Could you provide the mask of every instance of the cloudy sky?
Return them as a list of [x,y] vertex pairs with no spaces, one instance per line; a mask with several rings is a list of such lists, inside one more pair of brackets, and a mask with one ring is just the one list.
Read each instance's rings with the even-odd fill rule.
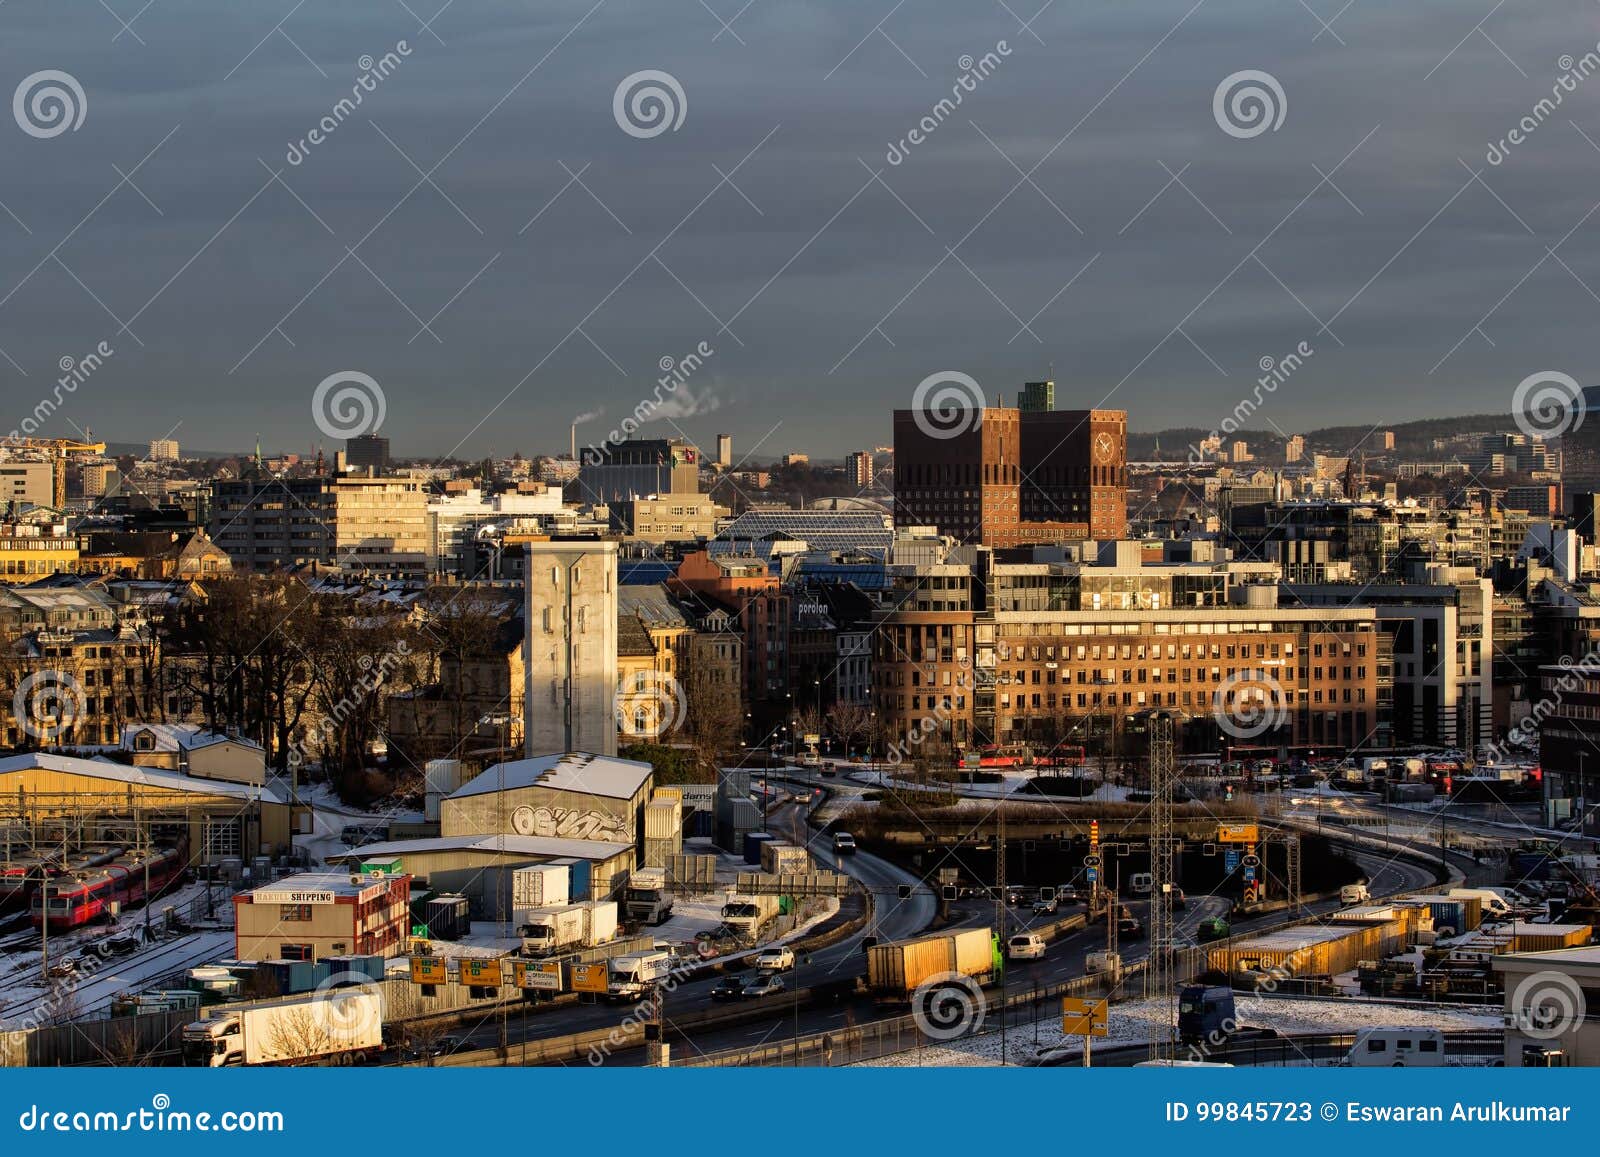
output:
[[[889,439],[889,415],[931,373],[966,372],[994,402],[1053,365],[1059,405],[1126,407],[1135,428],[1218,424],[1273,360],[1306,343],[1314,352],[1254,420],[1284,429],[1506,409],[1517,382],[1544,370],[1592,381],[1600,275],[1600,74],[1585,78],[1600,32],[1596,0],[899,0],[10,0],[0,8],[0,58],[14,113],[0,134],[0,427],[11,429],[55,388],[59,365],[107,343],[114,353],[64,400],[45,430],[135,442],[169,433],[196,448],[333,446],[312,408],[319,382],[346,370],[368,375],[383,392],[384,432],[403,455],[556,450],[578,412],[605,412],[583,432],[597,438],[653,392],[661,361],[711,349],[651,428],[701,439],[731,431],[740,451],[831,454]],[[386,52],[394,61],[353,109],[335,109]],[[75,106],[62,124],[52,87]],[[1526,118],[1530,132],[1489,152]]]

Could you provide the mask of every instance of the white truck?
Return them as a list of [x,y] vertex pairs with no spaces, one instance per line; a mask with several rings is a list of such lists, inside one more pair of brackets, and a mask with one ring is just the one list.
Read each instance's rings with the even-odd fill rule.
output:
[[358,987],[320,992],[277,1003],[243,1007],[185,1025],[180,1036],[185,1065],[205,1067],[256,1065],[356,1064],[382,1052],[383,1006],[379,991]]
[[615,936],[618,925],[618,909],[616,901],[591,901],[585,903],[535,909],[528,914],[519,930],[524,952],[530,955],[542,955],[565,949],[594,947],[608,942]]
[[1457,887],[1449,890],[1447,894],[1449,898],[1478,898],[1481,902],[1481,911],[1484,917],[1498,919],[1510,917],[1512,908],[1502,889],[1482,887]]
[[665,951],[650,951],[613,958],[609,963],[607,996],[613,1000],[641,999],[655,985],[668,978],[671,970],[672,955]]
[[755,940],[765,925],[778,915],[781,909],[780,897],[775,895],[759,894],[755,895],[730,895],[721,910],[721,920],[727,928],[741,938]]
[[632,923],[655,926],[665,923],[673,911],[673,901],[668,892],[665,872],[658,870],[644,870],[633,873],[624,889],[622,917]]

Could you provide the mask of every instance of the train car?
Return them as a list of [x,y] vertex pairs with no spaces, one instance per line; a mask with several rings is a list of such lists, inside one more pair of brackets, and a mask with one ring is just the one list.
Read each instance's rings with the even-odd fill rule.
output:
[[1060,745],[1047,754],[1035,758],[1034,767],[1041,769],[1068,769],[1080,767],[1085,763],[1085,750],[1082,746]]
[[178,849],[163,849],[140,855],[123,856],[111,863],[81,874],[56,878],[31,899],[32,924],[39,926],[44,923],[46,902],[50,930],[70,929],[108,918],[112,913],[112,904],[127,907],[145,900],[147,893],[154,895],[184,872],[184,857]]

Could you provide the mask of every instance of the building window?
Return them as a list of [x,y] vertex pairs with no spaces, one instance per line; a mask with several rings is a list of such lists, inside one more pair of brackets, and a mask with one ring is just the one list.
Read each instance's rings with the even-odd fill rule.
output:
[[312,918],[311,905],[286,905],[280,905],[280,921],[285,922],[309,922]]
[[311,961],[313,957],[313,946],[308,944],[293,944],[283,943],[280,948],[279,959],[299,961]]

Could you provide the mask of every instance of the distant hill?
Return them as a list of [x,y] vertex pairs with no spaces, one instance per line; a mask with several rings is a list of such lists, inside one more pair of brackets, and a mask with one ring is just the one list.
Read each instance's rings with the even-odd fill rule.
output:
[[[1510,413],[1499,413],[1430,418],[1408,422],[1334,426],[1298,431],[1305,437],[1308,449],[1344,454],[1361,447],[1363,440],[1369,453],[1378,451],[1372,440],[1383,430],[1394,431],[1397,453],[1426,451],[1433,439],[1475,432],[1512,432],[1518,428]],[[1210,430],[1180,427],[1151,432],[1129,431],[1129,457],[1136,460],[1150,456],[1158,442],[1165,458],[1184,454],[1190,446],[1210,435]],[[1285,439],[1278,431],[1269,429],[1238,430],[1226,438],[1246,441],[1257,458],[1274,449],[1281,449]]]
[[[149,455],[149,442],[138,443],[114,442],[106,442],[108,456],[114,457],[130,455],[141,460]],[[225,451],[194,449],[180,442],[180,449],[183,457],[187,459],[214,459],[250,456],[254,451]]]

